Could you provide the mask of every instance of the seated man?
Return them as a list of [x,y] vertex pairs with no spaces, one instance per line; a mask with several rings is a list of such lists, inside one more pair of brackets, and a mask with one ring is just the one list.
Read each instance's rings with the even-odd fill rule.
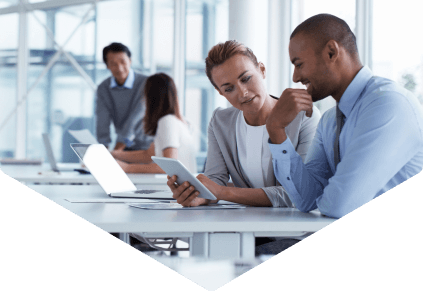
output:
[[110,123],[113,122],[117,136],[115,150],[147,150],[153,140],[153,137],[145,135],[142,122],[145,111],[145,103],[142,97],[144,83],[147,77],[139,73],[135,72],[131,69],[131,53],[127,47],[120,43],[113,43],[103,48],[103,59],[107,67],[111,71],[112,76],[106,79],[98,86],[96,104],[96,131],[98,142],[107,146],[111,143],[110,130]]
[[[332,15],[322,14],[311,17],[299,25],[293,32],[290,38],[289,51],[290,58],[295,67],[293,77],[293,82],[302,82],[308,89],[286,89],[277,103],[267,121],[267,128],[270,140],[269,144],[273,158],[274,171],[277,179],[286,190],[291,200],[300,211],[307,212],[317,208],[326,216],[340,218],[420,172],[423,164],[423,149],[422,108],[417,99],[408,91],[391,80],[374,76],[369,68],[361,65],[354,35],[344,21]],[[286,134],[285,128],[296,116],[298,112],[305,111],[310,115],[312,111],[312,103],[331,95],[337,101],[337,106],[324,113],[320,121],[313,141],[310,147],[304,164]]]

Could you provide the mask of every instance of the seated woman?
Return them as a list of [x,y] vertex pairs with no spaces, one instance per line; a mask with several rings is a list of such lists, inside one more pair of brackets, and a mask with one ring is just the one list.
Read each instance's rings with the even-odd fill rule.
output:
[[[254,206],[294,207],[284,189],[278,182],[274,176],[271,153],[268,146],[268,134],[265,123],[278,98],[268,94],[264,82],[266,75],[264,63],[257,61],[256,57],[250,49],[236,41],[228,41],[216,45],[210,50],[206,59],[206,72],[209,79],[220,95],[224,96],[232,106],[225,109],[218,108],[213,113],[208,130],[208,145],[207,160],[204,174],[197,177],[218,199]],[[304,159],[315,134],[316,128],[320,118],[320,112],[314,107],[312,114],[307,115],[304,111],[300,112],[290,125],[286,127],[286,132],[299,154]],[[198,198],[193,186],[186,182],[179,186],[175,183],[176,176],[170,177],[167,183],[173,192],[173,197],[184,206],[195,206],[209,204],[209,200]],[[226,186],[230,176],[235,187]]]
[[180,160],[192,173],[197,173],[195,154],[196,154],[194,142],[190,132],[188,123],[184,120],[180,112],[176,87],[172,78],[162,72],[151,76],[146,80],[144,91],[146,106],[146,113],[143,121],[145,133],[156,137],[148,150],[129,151],[119,150],[112,151],[112,154],[126,173],[165,173],[157,164],[152,163],[151,156],[167,157]]

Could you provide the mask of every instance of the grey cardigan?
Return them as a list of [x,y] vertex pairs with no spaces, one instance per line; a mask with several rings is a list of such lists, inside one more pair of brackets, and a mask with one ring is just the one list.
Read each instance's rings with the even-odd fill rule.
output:
[[110,88],[110,85],[112,77],[107,78],[98,86],[96,102],[96,132],[99,143],[109,145],[111,141],[110,130],[110,125],[112,121],[117,135],[117,142],[127,143],[126,138],[135,143],[130,147],[135,150],[141,150],[149,148],[154,137],[145,134],[143,120],[145,112],[145,98],[142,96],[145,82],[148,77],[134,71],[134,83],[132,89],[122,88]]
[[[230,175],[235,187],[246,188],[253,188],[242,171],[238,156],[236,136],[236,121],[240,110],[230,107],[225,109],[217,108],[213,113],[208,129],[208,148],[206,165],[204,174],[213,181],[222,186],[226,186]],[[321,116],[318,109],[314,106],[312,118],[307,118],[304,111],[300,112],[292,122],[286,128],[286,132],[297,152],[301,156],[304,162],[309,147],[314,137],[317,126]],[[262,188],[271,202],[273,207],[294,207],[285,190],[278,182],[274,175],[275,186],[267,187]]]

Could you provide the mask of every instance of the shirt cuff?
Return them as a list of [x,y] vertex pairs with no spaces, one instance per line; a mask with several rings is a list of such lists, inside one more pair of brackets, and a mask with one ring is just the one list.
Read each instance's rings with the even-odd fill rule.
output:
[[117,134],[116,142],[118,142],[125,143],[126,137],[119,134]]
[[270,150],[272,154],[273,159],[281,159],[283,160],[288,159],[292,157],[296,154],[296,152],[290,139],[287,136],[287,138],[283,143],[279,144],[273,144],[268,138],[268,142]]

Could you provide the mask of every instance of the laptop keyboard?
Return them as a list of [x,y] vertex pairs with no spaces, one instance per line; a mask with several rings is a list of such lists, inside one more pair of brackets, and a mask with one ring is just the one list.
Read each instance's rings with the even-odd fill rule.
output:
[[136,190],[135,193],[138,194],[148,194],[160,192],[165,192],[165,190]]

